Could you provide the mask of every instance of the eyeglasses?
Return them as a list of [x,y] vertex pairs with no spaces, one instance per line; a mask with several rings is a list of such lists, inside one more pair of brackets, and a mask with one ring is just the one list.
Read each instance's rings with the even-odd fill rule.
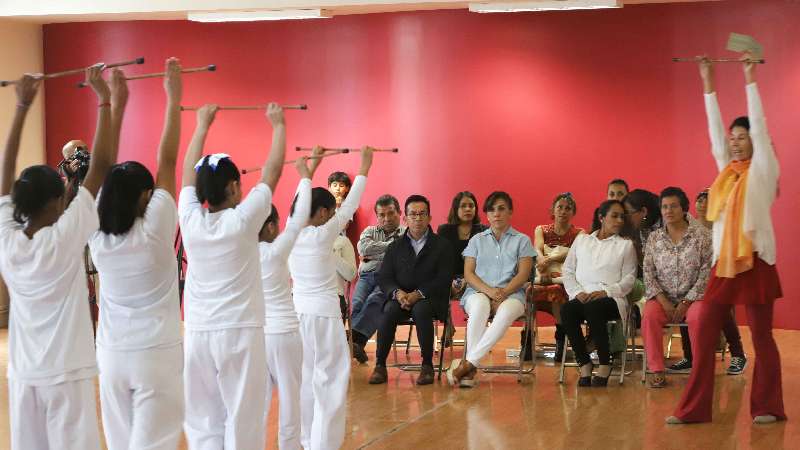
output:
[[412,212],[405,215],[410,219],[420,220],[428,216],[428,212]]

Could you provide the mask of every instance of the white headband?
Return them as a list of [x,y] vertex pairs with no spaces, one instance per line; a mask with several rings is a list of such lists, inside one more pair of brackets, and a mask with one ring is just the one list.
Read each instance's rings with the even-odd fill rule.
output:
[[196,163],[195,167],[195,171],[199,171],[202,166],[206,160],[208,165],[215,171],[217,167],[220,160],[225,159],[230,159],[230,155],[223,153],[214,153],[216,154],[207,155],[203,157]]

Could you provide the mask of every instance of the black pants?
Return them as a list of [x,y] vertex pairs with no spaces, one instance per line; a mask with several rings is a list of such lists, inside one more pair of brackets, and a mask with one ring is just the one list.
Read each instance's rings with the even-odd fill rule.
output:
[[400,304],[395,300],[390,300],[386,302],[377,335],[376,365],[385,367],[387,358],[392,346],[395,336],[397,324],[412,318],[414,322],[422,356],[422,364],[432,366],[434,335],[434,317],[431,299],[422,299],[415,303],[409,311],[401,308]]
[[561,310],[562,324],[575,354],[576,362],[580,365],[588,364],[591,360],[586,348],[586,344],[581,329],[582,322],[586,320],[591,330],[592,338],[596,346],[601,365],[610,365],[610,346],[607,326],[607,322],[620,319],[618,308],[615,299],[607,297],[583,303],[574,299],[563,305]]
[[341,295],[339,296],[340,304],[340,308],[342,315],[342,319],[346,326],[348,314],[349,312],[348,303],[345,297]]

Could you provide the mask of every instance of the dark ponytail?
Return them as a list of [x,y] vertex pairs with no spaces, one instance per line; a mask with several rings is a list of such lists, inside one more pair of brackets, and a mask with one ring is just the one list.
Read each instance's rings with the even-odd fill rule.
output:
[[127,233],[133,225],[138,215],[138,202],[142,192],[154,189],[154,180],[152,175],[146,167],[136,161],[130,161],[114,165],[105,179],[98,201],[98,210],[100,229],[103,233],[118,235]]
[[197,170],[196,190],[198,199],[201,204],[206,202],[210,205],[214,206],[219,205],[226,201],[228,196],[226,188],[230,181],[240,181],[240,174],[237,167],[230,158],[223,158],[218,161],[216,167],[209,165],[209,157],[205,156],[202,164]]
[[64,183],[56,170],[46,165],[37,165],[25,168],[13,185],[11,195],[14,206],[13,217],[16,222],[23,224],[32,216],[41,211],[49,201],[63,196],[65,192]]

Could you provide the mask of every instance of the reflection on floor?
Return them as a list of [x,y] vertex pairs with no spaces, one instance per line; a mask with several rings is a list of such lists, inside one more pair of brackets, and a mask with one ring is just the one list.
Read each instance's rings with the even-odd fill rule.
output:
[[[669,387],[662,389],[649,389],[640,383],[639,362],[634,365],[635,371],[622,386],[612,381],[607,388],[576,388],[576,370],[568,367],[565,385],[558,384],[558,367],[549,359],[537,359],[536,375],[525,377],[518,385],[516,376],[501,374],[482,375],[476,389],[452,389],[444,379],[431,386],[417,387],[413,384],[417,373],[390,369],[388,384],[373,386],[366,384],[373,367],[354,363],[351,375],[345,448],[394,449],[522,449],[626,449],[659,448],[683,449],[750,448],[769,449],[800,448],[800,427],[795,420],[764,426],[751,426],[749,410],[749,383],[754,361],[747,328],[741,329],[749,361],[744,376],[726,376],[722,365],[718,362],[713,423],[678,427],[664,425],[663,419],[670,414],[687,379],[685,375],[669,375]],[[794,400],[796,391],[800,393],[800,380],[787,375],[799,372],[800,364],[792,351],[800,342],[800,332],[777,330],[775,336],[782,354],[786,411],[790,419],[800,417],[800,407]],[[5,370],[7,366],[7,330],[0,330],[0,448],[9,448],[8,397]],[[519,347],[519,330],[511,329],[491,354],[493,362],[506,362],[506,349]],[[273,400],[268,428],[268,449],[276,449],[277,401]],[[552,341],[552,329],[542,328],[541,341]],[[418,361],[418,351],[413,347],[407,360]],[[673,359],[680,357],[680,345],[673,345]],[[375,348],[372,344],[367,348],[372,362]],[[403,349],[397,349],[402,363],[406,359]],[[461,356],[462,348],[456,347],[456,357]],[[406,329],[400,328],[398,336],[407,334]],[[457,337],[464,334],[460,328]]]

